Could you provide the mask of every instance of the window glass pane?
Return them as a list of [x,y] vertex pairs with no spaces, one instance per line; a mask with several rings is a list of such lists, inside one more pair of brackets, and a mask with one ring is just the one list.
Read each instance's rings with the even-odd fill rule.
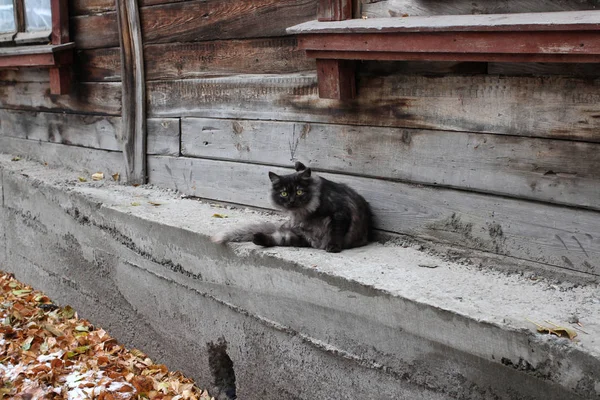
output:
[[13,0],[0,0],[0,32],[14,32],[16,29],[15,24],[13,4]]
[[52,26],[51,19],[51,11],[50,0],[25,0],[25,15],[26,29],[27,31],[46,30],[50,30]]

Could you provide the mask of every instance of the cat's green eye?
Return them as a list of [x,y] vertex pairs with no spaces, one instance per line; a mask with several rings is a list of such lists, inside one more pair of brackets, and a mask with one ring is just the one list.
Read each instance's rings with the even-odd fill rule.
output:
[[289,194],[285,191],[282,191],[281,194],[282,197],[287,197],[288,195]]
[[304,194],[303,190],[299,189],[298,189],[296,193],[296,194],[300,196]]

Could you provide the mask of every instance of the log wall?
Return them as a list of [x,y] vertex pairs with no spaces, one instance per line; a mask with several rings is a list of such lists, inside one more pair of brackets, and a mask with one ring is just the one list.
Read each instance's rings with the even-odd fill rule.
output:
[[[600,68],[596,65],[393,62],[361,62],[357,70],[357,98],[349,103],[318,98],[315,63],[297,50],[295,37],[286,36],[284,28],[316,18],[317,0],[141,0],[140,7],[147,101],[148,171],[150,182],[196,196],[268,208],[268,170],[286,168],[299,159],[329,177],[355,186],[374,205],[379,229],[456,245],[560,270],[600,276]],[[47,72],[34,70],[0,70],[0,144],[3,151],[30,155],[50,163],[89,170],[115,169],[121,159],[121,66],[115,0],[71,0],[71,35],[77,46],[73,91],[67,96],[50,95]],[[597,1],[540,0],[489,2],[482,1],[354,0],[354,16],[367,18],[418,15],[587,10],[597,8]]]

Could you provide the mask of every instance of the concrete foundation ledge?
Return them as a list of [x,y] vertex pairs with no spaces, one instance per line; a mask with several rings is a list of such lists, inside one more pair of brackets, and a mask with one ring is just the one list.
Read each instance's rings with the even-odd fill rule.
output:
[[[224,399],[233,397],[235,390],[239,399],[600,399],[600,291],[596,284],[555,283],[527,274],[509,274],[491,268],[454,264],[417,249],[392,243],[378,244],[334,254],[308,249],[282,248],[263,249],[247,243],[223,247],[212,243],[209,236],[223,229],[276,217],[258,212],[181,198],[177,193],[150,187],[127,187],[106,181],[81,183],[75,173],[22,160],[13,163],[8,156],[0,155],[2,206],[0,210],[0,268],[15,273],[17,278],[42,290],[61,303],[73,305],[82,316],[104,327],[127,345],[138,347],[174,369],[181,369]],[[528,320],[581,328],[574,341],[538,333]],[[581,326],[568,323],[579,319]]]

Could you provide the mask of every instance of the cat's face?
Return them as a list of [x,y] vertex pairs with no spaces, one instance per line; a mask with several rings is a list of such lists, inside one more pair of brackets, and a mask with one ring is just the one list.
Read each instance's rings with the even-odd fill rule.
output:
[[311,169],[305,169],[289,175],[279,175],[269,172],[269,177],[272,183],[272,201],[278,206],[282,208],[291,210],[304,208],[310,202],[312,195],[311,190],[312,188]]

